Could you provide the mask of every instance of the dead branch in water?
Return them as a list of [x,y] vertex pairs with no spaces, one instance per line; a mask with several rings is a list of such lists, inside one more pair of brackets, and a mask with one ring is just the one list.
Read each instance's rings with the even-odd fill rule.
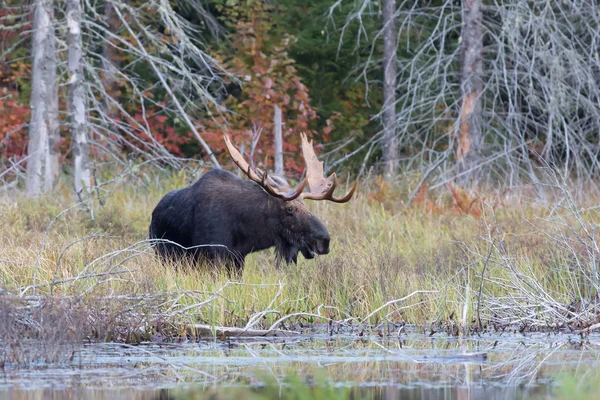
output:
[[203,338],[208,337],[226,338],[231,337],[265,337],[263,336],[272,337],[290,337],[299,335],[302,333],[296,331],[277,329],[253,329],[229,327],[212,326],[203,324],[193,324],[189,325],[183,325],[190,336]]

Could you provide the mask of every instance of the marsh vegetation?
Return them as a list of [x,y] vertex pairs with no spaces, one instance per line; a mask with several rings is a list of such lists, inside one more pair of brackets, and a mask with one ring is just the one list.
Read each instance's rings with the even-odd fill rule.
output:
[[[1,364],[16,383],[22,371],[40,368],[56,378],[53,368],[90,368],[90,380],[98,379],[93,367],[143,376],[146,370],[170,377],[163,384],[192,383],[209,375],[234,391],[222,396],[234,396],[236,384],[258,382],[273,360],[278,383],[285,381],[283,371],[294,371],[302,382],[313,368],[326,368],[329,383],[350,382],[380,385],[389,379],[399,385],[438,380],[453,387],[480,366],[491,374],[478,375],[483,383],[503,375],[502,383],[521,394],[521,384],[548,384],[557,372],[576,372],[578,364],[588,368],[596,365],[597,291],[597,210],[591,198],[582,197],[559,182],[546,188],[553,200],[544,202],[530,187],[471,199],[468,210],[460,203],[466,194],[448,190],[417,198],[407,209],[404,205],[412,191],[410,176],[395,188],[380,180],[361,187],[354,201],[342,206],[318,202],[308,204],[332,233],[331,254],[277,268],[274,253],[266,251],[249,255],[242,278],[233,282],[221,265],[164,264],[152,249],[155,243],[146,238],[151,209],[165,191],[186,185],[195,178],[194,172],[183,172],[154,181],[122,176],[110,195],[74,205],[67,194],[34,199],[3,196],[0,217],[7,222],[0,238],[1,325]],[[207,339],[198,337],[197,324],[290,332],[293,337],[246,342],[238,337]],[[143,345],[148,342],[189,343],[180,347]],[[489,360],[463,358],[473,353],[484,353]],[[392,380],[396,371],[401,371],[405,381]],[[102,358],[115,349],[117,359]],[[119,357],[130,358],[125,367]],[[555,392],[544,385],[548,395]]]
[[[439,193],[439,197],[417,201],[408,208],[402,207],[402,193],[410,193],[409,186],[391,189],[385,184],[363,187],[354,201],[342,206],[315,202],[308,205],[332,232],[331,254],[276,269],[274,255],[268,251],[251,254],[241,280],[233,282],[219,265],[163,264],[153,253],[154,242],[147,238],[150,211],[163,193],[194,180],[194,175],[182,173],[159,181],[136,185],[137,178],[124,178],[120,186],[101,202],[72,203],[69,196],[56,195],[35,199],[4,197],[0,209],[4,227],[0,243],[2,256],[0,277],[6,296],[16,296],[16,303],[55,296],[86,307],[96,305],[106,307],[105,317],[114,317],[114,324],[99,320],[99,325],[116,329],[101,334],[99,329],[89,326],[101,341],[105,335],[127,341],[134,332],[149,335],[173,327],[175,322],[193,322],[236,327],[309,327],[312,323],[351,324],[392,332],[403,325],[415,325],[426,331],[442,331],[454,334],[487,330],[582,330],[596,323],[597,260],[598,252],[596,227],[598,211],[591,198],[578,197],[561,185],[554,187],[555,202],[543,202],[525,187],[491,197],[474,199],[467,213],[449,191]],[[133,328],[126,336],[118,332],[121,319],[125,327]]]

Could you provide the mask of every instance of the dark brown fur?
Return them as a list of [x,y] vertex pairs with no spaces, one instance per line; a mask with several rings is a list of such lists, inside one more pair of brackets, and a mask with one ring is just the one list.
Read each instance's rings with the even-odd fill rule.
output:
[[[164,196],[153,211],[149,232],[150,239],[165,239],[157,244],[157,252],[164,258],[177,259],[190,256],[193,261],[224,261],[230,270],[242,272],[245,256],[252,252],[275,247],[278,261],[297,262],[297,254],[301,251],[305,258],[313,258],[315,254],[328,254],[330,237],[326,228],[318,218],[311,214],[302,200],[285,201],[269,194],[260,186],[254,182],[241,180],[231,173],[223,170],[211,170],[190,187],[173,191]],[[288,184],[279,177],[276,182],[283,187]]]

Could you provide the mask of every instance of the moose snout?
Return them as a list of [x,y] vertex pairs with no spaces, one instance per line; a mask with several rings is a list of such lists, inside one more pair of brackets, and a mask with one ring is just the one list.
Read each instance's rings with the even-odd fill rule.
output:
[[329,246],[330,240],[329,238],[324,238],[322,239],[317,239],[315,245],[317,254],[323,255],[324,254],[328,254],[330,250]]
[[330,236],[328,231],[324,224],[317,218],[313,217],[312,223],[312,227],[311,238],[307,241],[313,253],[321,255],[329,253]]

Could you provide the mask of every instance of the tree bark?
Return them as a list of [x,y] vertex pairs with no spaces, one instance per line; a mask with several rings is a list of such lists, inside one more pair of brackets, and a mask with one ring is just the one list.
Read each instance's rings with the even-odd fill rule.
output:
[[477,166],[480,160],[482,144],[480,95],[483,87],[482,75],[483,71],[483,56],[482,27],[483,21],[482,0],[468,0],[463,2],[463,19],[461,61],[461,85],[462,105],[459,118],[457,159],[459,163],[460,181],[463,186],[472,186],[476,184],[478,175]]
[[[110,42],[110,38],[105,38],[105,43],[102,52],[102,59],[103,71],[102,76],[104,88],[109,95],[114,95],[117,90],[117,83],[116,72],[120,66],[120,62],[118,58],[115,49]],[[117,34],[120,26],[120,21],[114,10],[114,5],[109,1],[105,1],[104,21],[112,33]],[[104,111],[110,120],[117,116],[117,111],[113,105],[106,98],[103,102]]]
[[383,68],[384,72],[383,93],[383,98],[384,102],[383,107],[383,151],[384,173],[386,177],[391,178],[397,173],[398,159],[398,145],[396,133],[396,57],[397,51],[395,21],[395,17],[396,5],[395,0],[383,0],[383,42],[384,46],[383,51]]
[[31,115],[28,150],[26,192],[30,196],[37,196],[43,191],[49,191],[52,187],[58,171],[58,151],[57,147],[59,138],[58,123],[58,88],[56,78],[56,39],[53,24],[53,7],[52,0],[35,0],[34,7],[32,53],[33,62],[32,69],[32,92],[30,101]]
[[47,78],[48,86],[50,89],[48,100],[48,124],[49,128],[48,137],[48,153],[47,164],[45,170],[46,176],[44,182],[44,191],[50,191],[53,187],[59,172],[60,142],[59,117],[59,95],[57,75],[57,60],[56,39],[54,25],[54,8],[51,0],[47,2],[47,10],[50,16],[51,29],[49,31],[47,61],[48,74]]
[[69,104],[70,128],[72,140],[75,191],[81,199],[91,191],[91,186],[89,162],[88,132],[86,98],[86,92],[83,85],[84,73],[84,67],[82,37],[81,33],[82,11],[80,0],[67,0],[67,23],[68,31],[67,35],[68,51],[69,91]]

